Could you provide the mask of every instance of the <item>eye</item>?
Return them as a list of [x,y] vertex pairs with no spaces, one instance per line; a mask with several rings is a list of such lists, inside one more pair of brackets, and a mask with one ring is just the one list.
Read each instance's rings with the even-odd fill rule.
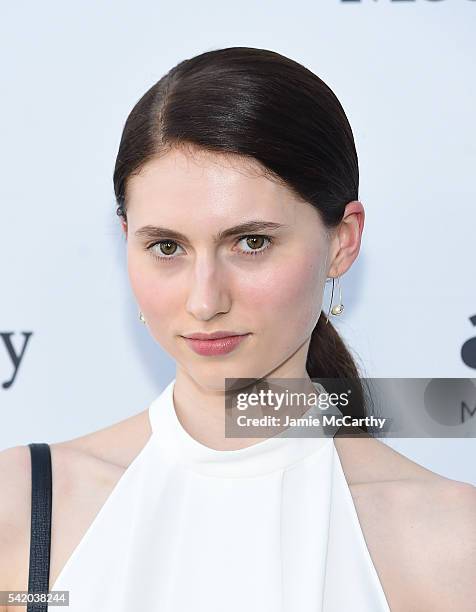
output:
[[[238,239],[238,243],[244,240],[247,247],[251,247],[251,250],[243,250],[242,252],[247,255],[258,255],[263,253],[269,248],[272,243],[271,237],[263,235],[246,235],[248,236],[243,236]],[[263,248],[262,247],[263,241],[267,241],[268,245]]]
[[[175,253],[177,247],[181,248],[175,241],[169,240],[161,240],[163,241],[156,242],[147,247],[147,249],[151,254],[155,258],[161,260],[168,260],[175,259],[174,253]],[[157,253],[157,252],[153,247],[157,246],[159,247],[159,251],[162,255]]]

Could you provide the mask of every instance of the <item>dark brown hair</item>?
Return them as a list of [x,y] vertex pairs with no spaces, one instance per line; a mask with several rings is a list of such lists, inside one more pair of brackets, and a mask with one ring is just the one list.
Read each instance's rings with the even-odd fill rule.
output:
[[[127,118],[120,143],[113,178],[118,215],[127,221],[126,183],[128,178],[139,171],[150,160],[164,154],[173,147],[188,145],[216,153],[234,154],[257,160],[269,176],[284,183],[296,195],[316,208],[326,228],[334,228],[342,220],[346,204],[358,198],[359,179],[358,160],[352,131],[342,106],[333,92],[319,77],[299,63],[270,50],[245,47],[230,47],[209,51],[180,62],[151,87],[138,101]],[[306,364],[310,378],[341,379],[354,379],[354,400],[362,394],[357,366],[348,349],[323,310],[312,334]],[[363,404],[356,402],[351,416],[365,416]],[[331,391],[323,380],[326,390]]]

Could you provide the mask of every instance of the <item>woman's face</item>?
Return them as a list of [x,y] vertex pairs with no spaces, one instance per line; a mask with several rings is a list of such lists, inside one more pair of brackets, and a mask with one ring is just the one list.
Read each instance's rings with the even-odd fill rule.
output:
[[[139,174],[130,178],[127,187],[127,241],[128,271],[133,292],[153,337],[184,371],[202,385],[223,390],[224,378],[303,377],[310,336],[321,312],[323,291],[328,269],[327,263],[329,242],[317,211],[310,205],[299,200],[285,187],[265,177],[255,162],[232,156],[227,157],[201,151],[192,154],[176,149],[146,165]],[[183,337],[198,332],[209,333],[224,330],[236,334],[248,334],[230,353],[215,355],[197,354]],[[219,234],[250,221],[265,222],[274,226],[238,230],[217,239]]]

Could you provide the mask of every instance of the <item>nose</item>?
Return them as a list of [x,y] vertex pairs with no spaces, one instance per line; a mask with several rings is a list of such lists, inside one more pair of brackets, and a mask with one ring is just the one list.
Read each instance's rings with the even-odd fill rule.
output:
[[195,264],[191,271],[186,308],[187,312],[199,320],[208,320],[220,313],[224,313],[228,312],[231,303],[229,291],[227,287],[227,281],[225,277],[226,272],[221,268],[211,254],[206,254],[201,257],[197,257]]

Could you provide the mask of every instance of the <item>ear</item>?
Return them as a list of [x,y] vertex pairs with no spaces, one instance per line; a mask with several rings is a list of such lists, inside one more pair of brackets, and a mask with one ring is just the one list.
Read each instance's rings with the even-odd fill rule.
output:
[[361,201],[352,201],[347,204],[342,221],[336,229],[332,242],[332,251],[330,268],[328,272],[328,276],[340,276],[348,270],[358,255],[360,249],[365,217],[365,212]]
[[127,221],[125,221],[122,217],[121,219],[121,226],[125,235],[125,236],[127,240]]

